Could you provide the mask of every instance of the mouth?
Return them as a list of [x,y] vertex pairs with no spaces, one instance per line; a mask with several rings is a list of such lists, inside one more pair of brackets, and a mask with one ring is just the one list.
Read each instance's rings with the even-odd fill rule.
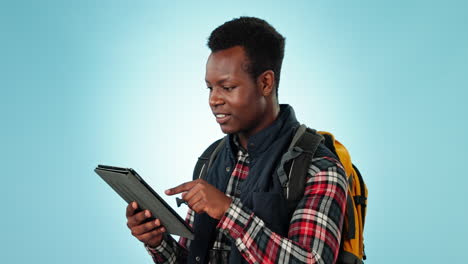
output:
[[225,123],[229,120],[231,115],[229,114],[223,114],[219,113],[221,114],[215,114],[216,120],[220,125],[224,124]]

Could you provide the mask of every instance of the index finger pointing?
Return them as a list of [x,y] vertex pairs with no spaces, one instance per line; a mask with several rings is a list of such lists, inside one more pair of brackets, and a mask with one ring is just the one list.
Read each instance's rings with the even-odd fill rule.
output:
[[182,184],[170,189],[169,189],[164,192],[168,195],[172,195],[188,191],[194,187],[197,183],[197,181],[191,181]]

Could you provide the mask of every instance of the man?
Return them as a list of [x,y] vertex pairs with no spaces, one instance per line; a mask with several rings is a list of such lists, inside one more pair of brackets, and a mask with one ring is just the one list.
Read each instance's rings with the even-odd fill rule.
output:
[[206,178],[187,182],[166,191],[167,196],[182,193],[182,197],[190,207],[186,220],[194,229],[196,237],[192,241],[182,238],[177,242],[168,235],[158,219],[149,221],[151,213],[147,211],[139,212],[137,203],[131,203],[127,208],[128,226],[135,237],[143,242],[156,263],[335,263],[338,254],[346,200],[347,180],[342,166],[334,155],[321,143],[309,166],[304,194],[293,211],[289,211],[283,191],[275,173],[282,156],[289,145],[299,124],[291,106],[278,104],[278,91],[282,61],[284,54],[284,38],[266,21],[251,17],[242,17],[225,23],[212,32],[207,43],[212,52],[208,58],[205,78],[209,92],[209,105],[227,139],[208,172]]

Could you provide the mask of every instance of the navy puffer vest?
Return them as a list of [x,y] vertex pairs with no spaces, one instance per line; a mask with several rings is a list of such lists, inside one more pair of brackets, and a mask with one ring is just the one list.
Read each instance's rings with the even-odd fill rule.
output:
[[[288,105],[280,105],[280,113],[277,119],[268,127],[248,139],[248,149],[250,160],[248,178],[242,183],[240,201],[265,222],[268,228],[282,236],[287,236],[288,228],[290,219],[286,200],[283,195],[283,191],[276,174],[276,169],[282,157],[289,145],[295,130],[299,125],[292,107]],[[212,247],[216,232],[217,220],[210,217],[206,214],[196,214],[194,224],[195,237],[190,245],[188,263],[206,263],[210,260],[208,252]],[[236,163],[236,151],[232,139],[233,135],[227,135],[229,143],[224,145],[208,172],[206,180],[225,193],[231,173]],[[229,263],[246,263],[233,243],[229,258]]]

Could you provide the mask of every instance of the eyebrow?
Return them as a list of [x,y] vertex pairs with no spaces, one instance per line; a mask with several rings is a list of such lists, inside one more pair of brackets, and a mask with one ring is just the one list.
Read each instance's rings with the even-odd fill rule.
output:
[[[223,83],[230,80],[230,78],[228,77],[224,77],[226,78],[223,78],[217,81],[216,83],[219,84]],[[205,78],[205,82],[209,84],[212,84],[207,80]]]

